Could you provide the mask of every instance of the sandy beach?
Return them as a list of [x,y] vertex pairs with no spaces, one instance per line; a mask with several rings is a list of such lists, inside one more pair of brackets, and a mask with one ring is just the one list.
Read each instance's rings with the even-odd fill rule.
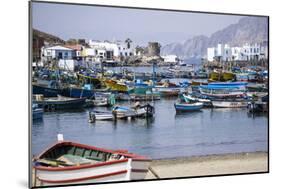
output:
[[[216,155],[193,157],[187,157],[171,159],[153,160],[150,166],[150,170],[147,175],[145,179],[157,179],[157,175],[160,178],[185,177],[203,176],[212,175],[230,174],[241,173],[264,172],[268,172],[268,153],[264,152],[256,152],[252,153],[244,153],[232,154]],[[34,180],[35,182],[34,168],[32,173],[32,183],[34,187]],[[39,181],[36,182],[38,185]],[[153,175],[152,170],[154,173]]]
[[[188,177],[213,175],[230,174],[240,173],[263,172],[268,172],[268,153],[264,152],[256,152],[252,153],[240,153],[236,154],[216,155],[204,156],[183,158],[160,160],[153,160],[151,164],[152,169],[160,178],[183,177]],[[145,179],[156,179],[156,176],[149,171]]]

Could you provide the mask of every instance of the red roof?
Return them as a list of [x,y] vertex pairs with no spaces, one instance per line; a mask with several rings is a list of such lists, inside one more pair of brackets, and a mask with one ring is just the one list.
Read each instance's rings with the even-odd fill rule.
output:
[[82,47],[82,45],[78,44],[74,44],[76,45],[65,45],[63,46],[74,50],[80,51]]

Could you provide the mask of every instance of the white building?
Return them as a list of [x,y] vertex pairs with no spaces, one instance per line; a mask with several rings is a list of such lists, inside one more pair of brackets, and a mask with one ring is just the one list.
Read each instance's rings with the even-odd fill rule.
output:
[[75,55],[75,51],[73,49],[58,45],[56,46],[48,47],[44,47],[44,45],[41,49],[41,59],[44,63],[44,61],[49,61],[53,59],[58,59],[56,60],[65,59],[73,59],[73,58]]
[[259,44],[254,44],[252,45],[246,44],[241,47],[231,47],[227,44],[223,45],[218,43],[217,47],[212,47],[207,49],[207,57],[208,61],[214,61],[215,59],[219,61],[233,61],[231,60],[239,61],[258,60],[262,59],[263,58],[267,58],[266,51],[267,48],[262,46]]
[[131,41],[125,42],[127,41],[121,42],[122,41],[112,42],[106,41],[102,42],[93,40],[89,40],[89,44],[91,48],[98,49],[105,48],[106,51],[111,51],[113,52],[113,56],[114,58],[123,56],[121,57],[133,56],[134,54],[134,47]]
[[164,60],[164,62],[171,63],[177,63],[179,60],[177,56],[175,55],[164,55],[166,56],[161,56]]

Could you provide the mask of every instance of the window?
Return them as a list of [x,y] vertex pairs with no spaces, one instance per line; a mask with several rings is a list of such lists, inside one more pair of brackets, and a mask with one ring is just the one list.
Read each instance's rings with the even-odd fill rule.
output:
[[127,52],[125,52],[125,56],[127,56]]
[[120,52],[120,56],[123,56],[122,52]]

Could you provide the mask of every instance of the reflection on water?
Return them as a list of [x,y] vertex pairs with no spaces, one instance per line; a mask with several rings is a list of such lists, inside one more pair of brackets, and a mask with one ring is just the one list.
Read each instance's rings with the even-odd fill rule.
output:
[[[247,114],[247,109],[203,109],[197,112],[175,113],[174,104],[175,99],[164,99],[162,100],[153,102],[155,109],[155,114],[154,118],[148,119],[140,119],[109,121],[97,121],[94,123],[88,123],[88,114],[91,109],[79,111],[63,112],[48,112],[44,113],[44,118],[40,121],[34,121],[32,128],[32,153],[37,154],[55,141],[58,133],[64,134],[65,140],[69,140],[91,145],[113,149],[126,149],[130,151],[155,158],[164,158],[225,153],[263,151],[267,151],[268,121],[268,117],[263,115],[253,117]],[[111,109],[99,107],[95,110],[107,111]],[[129,105],[126,101],[120,105]]]

